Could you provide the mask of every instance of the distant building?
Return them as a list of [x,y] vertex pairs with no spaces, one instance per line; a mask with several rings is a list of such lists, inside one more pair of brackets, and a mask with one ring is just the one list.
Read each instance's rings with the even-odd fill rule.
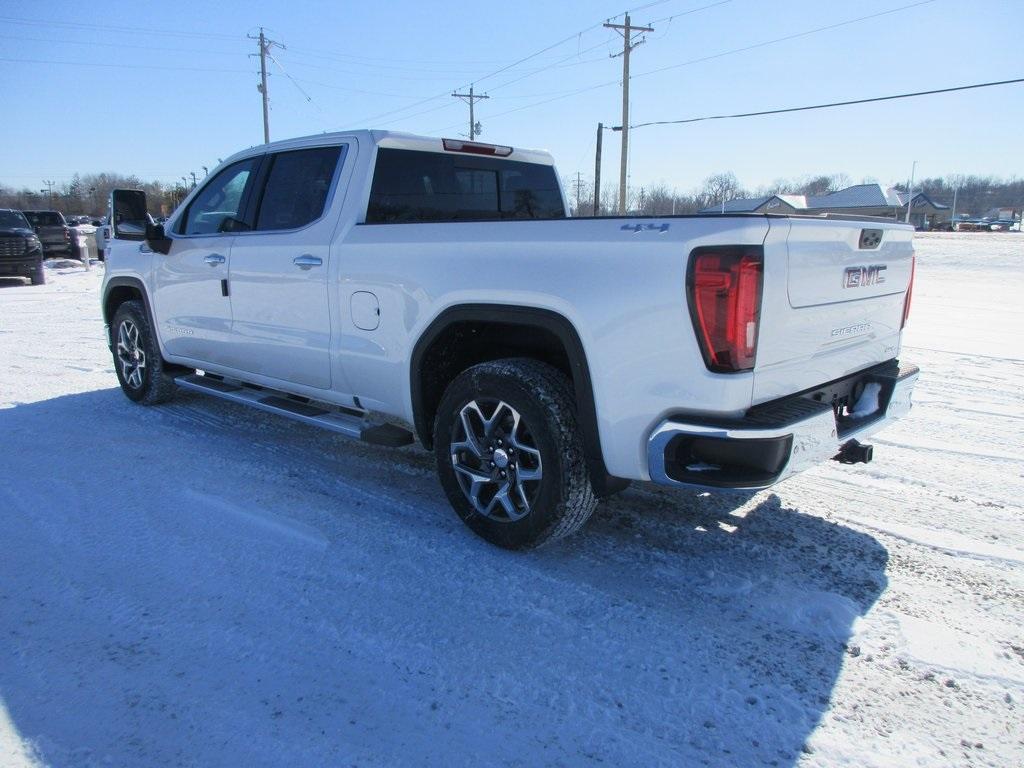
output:
[[806,206],[806,198],[801,195],[778,194],[754,198],[738,198],[703,209],[700,213],[778,213],[783,214],[804,213]]
[[[940,223],[951,221],[951,211],[950,206],[936,202],[924,192],[914,192],[910,213],[910,222],[918,229],[928,229],[936,227]],[[900,221],[905,218],[907,207],[906,203],[908,196],[906,192],[898,192],[901,203],[901,209],[899,215]]]
[[895,189],[883,189],[879,183],[856,185],[824,195],[809,197],[808,202],[807,213],[815,214],[824,213],[835,213],[892,218],[896,218],[902,201]]
[[[893,189],[883,189],[879,183],[856,185],[824,195],[810,196],[779,194],[754,198],[739,198],[702,209],[701,213],[770,213],[815,215],[829,213],[881,217],[902,221],[906,213],[906,194]],[[914,194],[911,210],[910,222],[919,228],[928,228],[942,221],[948,221],[950,216],[949,206],[937,203],[924,193],[919,192]]]

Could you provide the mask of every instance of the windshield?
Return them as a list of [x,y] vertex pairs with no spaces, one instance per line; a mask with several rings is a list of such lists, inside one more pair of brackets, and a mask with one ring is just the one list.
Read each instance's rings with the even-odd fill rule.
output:
[[20,228],[29,229],[30,225],[22,214],[18,211],[4,210],[0,212],[0,228],[8,229],[13,228]]
[[51,211],[27,211],[23,213],[27,219],[31,222],[33,226],[63,226],[64,222],[60,213]]

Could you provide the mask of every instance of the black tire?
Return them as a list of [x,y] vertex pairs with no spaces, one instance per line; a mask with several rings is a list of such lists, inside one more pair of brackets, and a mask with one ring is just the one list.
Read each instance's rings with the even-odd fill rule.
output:
[[39,261],[35,268],[32,271],[30,275],[31,285],[41,285],[45,284],[46,280],[42,257],[40,257]]
[[[116,311],[111,328],[112,351],[115,369],[122,391],[132,401],[145,405],[155,405],[170,399],[176,388],[173,378],[167,373],[144,306],[141,301],[133,300],[122,303]],[[142,367],[137,365],[139,359],[133,356],[133,345],[141,354]],[[122,343],[128,340],[128,348],[122,350]],[[128,362],[120,356],[125,352]]]
[[[554,367],[532,359],[512,358],[478,364],[461,373],[448,387],[439,406],[434,426],[434,443],[440,481],[455,511],[469,528],[492,544],[509,549],[531,548],[570,535],[584,525],[598,504],[589,477],[571,384],[567,377]],[[492,514],[484,514],[467,496],[474,485],[465,472],[466,464],[480,465],[480,472],[496,473],[491,460],[498,459],[496,451],[489,451],[483,443],[502,445],[501,435],[506,446],[520,445],[520,465],[507,465],[508,481],[495,479],[479,485],[478,505],[499,495],[499,483],[507,483],[508,495],[515,496],[514,473],[542,468],[540,480],[518,482],[524,503],[514,511],[518,518],[496,506]],[[478,461],[476,453],[455,450],[463,471],[457,472],[453,464],[453,442],[457,446],[466,440],[461,414],[476,402],[487,420],[496,421],[491,437],[477,438],[484,458]],[[519,430],[509,442],[507,426],[501,427],[498,403],[507,405],[506,424],[511,423],[513,410],[520,417]],[[478,420],[471,409],[469,419],[481,428],[477,432],[485,432],[484,420]],[[499,464],[510,459],[503,453]],[[539,461],[531,458],[539,451]],[[487,497],[491,485],[496,490]]]

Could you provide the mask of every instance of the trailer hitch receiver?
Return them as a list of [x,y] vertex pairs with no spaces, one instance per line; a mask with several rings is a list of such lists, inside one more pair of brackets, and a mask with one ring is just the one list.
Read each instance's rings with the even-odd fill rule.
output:
[[838,454],[832,459],[844,464],[869,463],[873,457],[873,446],[869,444],[861,444],[856,439],[852,439],[842,445]]

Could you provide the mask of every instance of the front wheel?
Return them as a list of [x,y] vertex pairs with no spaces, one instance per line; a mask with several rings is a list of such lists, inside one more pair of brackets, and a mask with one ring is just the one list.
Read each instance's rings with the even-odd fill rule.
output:
[[115,370],[122,390],[129,399],[144,405],[153,405],[169,400],[175,389],[173,378],[166,373],[164,364],[144,306],[140,301],[133,300],[122,303],[115,314],[111,332]]
[[450,384],[440,404],[434,428],[434,442],[440,481],[453,507],[467,526],[490,543],[509,549],[529,548],[569,535],[585,525],[597,504],[590,481],[569,378],[551,366],[531,359],[512,358],[478,364],[463,372]]
[[30,275],[31,285],[42,285],[46,283],[43,261],[41,256],[38,263],[33,269]]

